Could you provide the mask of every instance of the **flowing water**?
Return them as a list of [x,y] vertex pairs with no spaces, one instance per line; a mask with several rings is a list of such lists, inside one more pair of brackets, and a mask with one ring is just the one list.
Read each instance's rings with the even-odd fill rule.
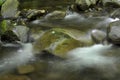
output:
[[[46,53],[45,57],[44,54],[42,57],[39,55],[34,54],[33,45],[32,43],[24,43],[26,44],[22,44],[19,46],[11,44],[7,44],[2,47],[1,46],[0,53],[1,51],[0,67],[0,71],[1,75],[6,75],[10,74],[20,76],[26,76],[31,79],[13,79],[16,80],[118,80],[120,79],[119,75],[120,75],[120,64],[119,60],[120,60],[119,54],[120,48],[118,47],[114,47],[112,44],[108,45],[96,44],[92,46],[79,48],[76,48],[72,50],[67,53],[67,59],[63,60],[64,59],[56,59],[52,54],[52,56],[49,54],[45,52]],[[43,25],[41,26],[49,26],[47,27],[56,26],[60,27],[58,26],[66,27],[67,24],[69,28],[70,27],[74,27],[73,26],[78,29],[82,29],[82,28],[78,26],[84,26],[85,30],[86,29],[92,30],[94,26],[98,26],[98,28],[101,26],[106,25],[106,26],[111,22],[118,20],[119,19],[105,18],[107,17],[99,18],[86,18],[76,13],[71,13],[73,14],[68,15],[61,21],[59,21],[59,23],[49,21],[39,20],[33,22],[34,24],[39,23],[41,23],[37,26]],[[67,1],[69,0],[63,0],[63,2],[59,0],[45,0],[47,1],[41,0],[19,0],[22,2],[20,7],[21,9],[25,8],[42,9],[57,10],[66,9],[67,6],[73,2],[72,0],[68,3]],[[19,66],[23,66],[24,65],[32,65],[34,68],[33,72],[32,72],[25,74],[23,70],[23,74],[17,70]],[[4,78],[0,79],[1,80],[9,80],[11,79]],[[56,2],[54,3],[54,5],[52,1]],[[91,27],[89,26],[87,25],[91,25]],[[92,23],[95,22],[96,21],[96,23]],[[98,20],[98,22],[97,21],[95,20]],[[43,4],[44,2],[44,6]]]
[[2,48],[4,52],[5,53],[2,53],[7,55],[3,55],[1,60],[0,61],[0,72],[12,69],[16,67],[26,63],[30,60],[34,58],[34,56],[32,52],[32,48],[33,50],[32,45],[33,44],[28,43],[26,44],[22,44],[22,47],[18,49],[11,51],[8,52],[7,49],[4,49],[7,48],[10,50],[12,49],[10,48],[14,48],[13,46],[15,45],[11,45],[11,47],[8,45],[10,44],[6,44],[7,46]]

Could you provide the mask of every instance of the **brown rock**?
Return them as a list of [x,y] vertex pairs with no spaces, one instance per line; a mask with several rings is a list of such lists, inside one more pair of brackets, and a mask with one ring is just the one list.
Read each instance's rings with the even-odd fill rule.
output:
[[31,80],[29,77],[25,76],[21,76],[9,74],[5,75],[0,76],[0,80]]
[[34,66],[30,65],[25,65],[18,67],[18,69],[17,69],[19,74],[26,74],[34,72],[35,69]]

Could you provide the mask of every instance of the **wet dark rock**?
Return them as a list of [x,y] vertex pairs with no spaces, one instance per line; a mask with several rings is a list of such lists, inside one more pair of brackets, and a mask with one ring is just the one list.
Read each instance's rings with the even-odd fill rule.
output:
[[109,31],[107,33],[108,41],[114,44],[120,44],[120,21],[116,21],[111,23],[110,24],[110,25],[107,30]]
[[102,31],[98,30],[92,30],[91,35],[92,38],[95,43],[102,43],[106,36],[106,33]]
[[9,30],[7,31],[2,35],[1,36],[1,41],[7,43],[13,43],[17,41],[21,41],[20,40],[18,37],[13,31]]
[[21,11],[20,15],[22,18],[26,18],[28,21],[32,21],[37,19],[38,18],[39,18],[45,15],[47,12],[44,10],[31,9],[27,9],[29,10],[25,9]]

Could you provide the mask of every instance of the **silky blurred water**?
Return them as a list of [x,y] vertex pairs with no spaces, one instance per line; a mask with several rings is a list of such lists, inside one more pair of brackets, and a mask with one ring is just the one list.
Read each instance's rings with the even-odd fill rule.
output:
[[[80,47],[72,50],[67,53],[67,59],[59,59],[51,54],[50,53],[41,58],[41,56],[39,55],[34,54],[33,45],[30,43],[26,43],[21,46],[22,47],[17,47],[13,45],[7,45],[1,48],[0,51],[0,58],[1,56],[0,63],[0,73],[10,71],[8,70],[12,70],[13,74],[20,76],[19,73],[14,72],[15,69],[19,66],[27,64],[32,60],[34,60],[31,64],[35,67],[35,71],[31,73],[27,74],[24,74],[24,76],[27,76],[31,78],[30,80],[118,80],[120,79],[119,74],[120,76],[120,71],[119,67],[120,61],[119,63],[120,57],[119,58],[120,54],[119,55],[120,48],[118,47],[114,47],[112,44],[108,45],[96,44],[92,46],[86,47]],[[39,20],[34,21],[35,24],[41,23],[39,24],[43,26],[46,25],[49,27],[51,24],[51,26],[74,27],[78,27],[78,29],[82,29],[82,31],[89,30],[91,30],[97,26],[98,28],[105,25],[109,25],[109,23],[120,19],[114,19],[107,17],[99,17],[87,18],[87,19],[81,15],[77,13],[70,13],[72,14],[67,14],[63,20],[64,21],[62,21],[55,23],[51,23],[51,21],[45,22],[43,23]],[[50,11],[50,12],[54,10],[66,10],[69,5],[73,3],[74,0],[27,0],[18,0],[20,1],[20,5],[19,9],[44,9]]]

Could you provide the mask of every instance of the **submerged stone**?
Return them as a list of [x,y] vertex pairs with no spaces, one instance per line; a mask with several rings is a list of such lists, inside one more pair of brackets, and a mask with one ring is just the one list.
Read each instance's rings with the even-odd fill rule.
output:
[[30,65],[22,65],[24,66],[19,66],[17,69],[18,73],[21,74],[28,74],[34,72],[35,69],[34,66]]

